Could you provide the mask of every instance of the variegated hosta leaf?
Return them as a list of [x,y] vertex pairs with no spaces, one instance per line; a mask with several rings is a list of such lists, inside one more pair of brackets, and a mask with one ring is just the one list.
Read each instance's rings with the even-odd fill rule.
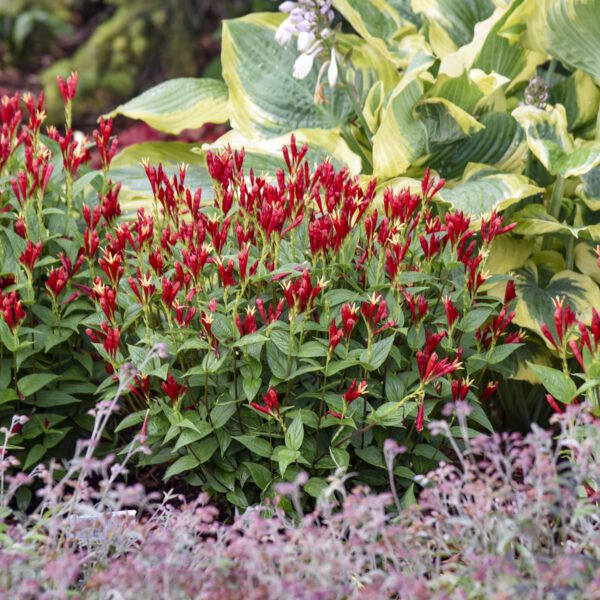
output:
[[595,282],[600,284],[600,272],[599,257],[595,250],[594,246],[586,243],[580,243],[575,247],[574,256],[575,263],[577,267],[582,273],[591,277]]
[[[279,168],[285,168],[285,163],[282,157],[282,147],[290,143],[291,134],[265,140],[254,138],[249,140],[236,130],[231,130],[210,145],[204,145],[202,151],[209,149],[216,150],[225,148],[230,145],[232,149],[245,149],[245,155],[244,167],[246,173],[252,168],[257,174],[264,173],[274,175]],[[339,130],[312,130],[297,130],[294,134],[299,145],[306,143],[309,147],[307,158],[310,164],[320,162],[329,158],[336,169],[347,167],[352,175],[360,174],[362,164],[360,158],[352,152],[341,136]]]
[[515,230],[519,234],[536,236],[550,233],[561,234],[586,239],[597,239],[600,234],[600,225],[571,226],[566,223],[559,221],[548,213],[543,205],[537,204],[531,204],[513,215],[513,219],[517,222],[517,226]]
[[355,31],[376,48],[384,56],[399,67],[405,67],[407,63],[405,52],[400,49],[399,41],[410,33],[416,33],[416,27],[413,23],[403,18],[398,11],[385,0],[371,0],[367,3],[363,0],[334,0],[333,5],[353,27]]
[[225,123],[229,118],[228,93],[227,87],[224,82],[206,78],[178,78],[161,83],[113,110],[109,116],[123,115],[129,118],[142,120],[157,130],[172,134],[178,134],[184,129],[196,129],[207,123]]
[[179,171],[179,166],[184,163],[189,165],[186,176],[186,185],[192,188],[203,188],[203,197],[212,198],[212,183],[202,157],[192,152],[194,145],[178,142],[146,142],[126,147],[112,160],[109,176],[113,181],[118,181],[122,183],[120,197],[124,209],[128,212],[132,212],[141,206],[149,208],[152,198],[152,191],[148,181],[141,161],[147,158],[154,167],[161,163],[166,172],[170,176]]
[[446,185],[437,195],[440,200],[450,205],[456,210],[463,211],[477,217],[488,214],[495,209],[500,211],[521,199],[540,193],[542,189],[532,184],[530,180],[524,175],[502,173],[485,165],[477,164],[470,164],[465,171],[463,179],[455,184]]
[[523,43],[528,47],[541,52],[546,52],[566,65],[590,74],[600,85],[600,38],[597,33],[600,29],[600,0],[524,0],[505,24],[505,35],[516,41],[523,31]]
[[[486,260],[485,269],[492,275],[506,275],[522,267],[530,257],[534,247],[534,242],[530,240],[519,239],[510,234],[506,234],[495,238],[490,249],[490,252]],[[505,282],[495,285],[492,289],[487,289],[488,293],[495,296],[502,297],[506,286]]]
[[413,111],[423,94],[423,85],[417,76],[408,81],[405,77],[391,97],[384,111],[380,126],[373,138],[373,171],[375,176],[383,178],[392,178],[406,172],[412,163],[426,151],[427,134],[425,124],[414,118]]
[[422,15],[428,25],[428,39],[436,54],[440,57],[455,51],[459,48],[470,43],[473,38],[475,27],[478,22],[483,21],[492,15],[495,7],[493,0],[465,0],[458,2],[454,0],[413,0],[412,7],[415,12]]
[[552,299],[558,297],[563,298],[573,307],[580,319],[589,324],[591,317],[592,308],[600,306],[600,290],[598,286],[589,276],[567,270],[555,274],[550,280],[546,287],[540,287],[540,279],[537,266],[530,260],[525,267],[519,271],[519,276],[517,282],[518,298],[514,322],[519,326],[537,332],[542,338],[540,326],[544,323],[552,326],[554,309]]
[[565,109],[561,104],[545,109],[523,105],[514,110],[512,114],[525,131],[529,148],[538,159],[551,174],[567,177],[583,175],[600,163],[600,142],[586,142],[579,140],[575,143],[567,130],[567,121]]
[[495,366],[498,372],[511,379],[519,381],[526,381],[533,384],[541,383],[531,367],[530,364],[550,366],[551,362],[551,356],[546,347],[532,341],[530,341],[519,348],[500,364]]
[[[443,55],[439,73],[457,77],[465,70],[478,69],[486,73],[496,73],[508,78],[507,89],[511,89],[520,82],[529,80],[534,74],[537,66],[546,60],[543,53],[531,51],[519,44],[510,40],[502,33],[506,23],[517,5],[516,2],[503,3],[487,18],[478,23],[474,29],[474,35],[471,42],[459,48],[454,52]],[[461,6],[462,2],[456,2],[457,6]]]
[[484,113],[479,120],[485,128],[474,134],[449,143],[431,145],[430,154],[424,161],[438,171],[443,178],[450,179],[460,177],[468,163],[477,162],[493,166],[506,172],[520,173],[524,170],[527,157],[527,147],[524,134],[516,122],[509,114],[502,112]]
[[572,131],[593,122],[595,124],[600,104],[600,90],[589,75],[581,71],[576,72],[552,86],[549,91],[549,103],[554,104],[560,104],[565,107],[568,130]]
[[581,177],[582,182],[581,182],[576,189],[576,194],[582,199],[589,209],[595,211],[600,210],[600,166],[596,166]]
[[[275,41],[275,32],[286,16],[274,13],[254,13],[239,19],[225,21],[223,27],[222,55],[223,75],[229,89],[232,125],[247,136],[273,137],[303,128],[332,129],[347,121],[353,110],[345,90],[326,86],[324,90],[325,102],[315,103],[314,94],[317,82],[317,67],[304,80],[293,78],[293,66],[299,54],[293,41],[282,47]],[[364,41],[353,35],[338,35],[342,53],[352,49],[352,62],[359,70],[364,81],[379,79],[387,86],[393,87],[398,79],[394,65]]]

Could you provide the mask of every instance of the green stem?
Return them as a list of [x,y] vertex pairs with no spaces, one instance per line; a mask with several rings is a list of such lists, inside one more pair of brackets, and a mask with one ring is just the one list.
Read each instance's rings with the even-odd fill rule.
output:
[[[558,219],[562,202],[562,198],[565,184],[565,179],[559,175],[557,177],[553,187],[550,204],[549,213],[553,218]],[[545,250],[551,249],[552,241],[552,237],[546,237],[544,241],[543,248]]]

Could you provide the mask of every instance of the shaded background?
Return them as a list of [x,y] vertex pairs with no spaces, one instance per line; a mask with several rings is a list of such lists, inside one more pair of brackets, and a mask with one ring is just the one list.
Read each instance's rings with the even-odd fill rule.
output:
[[[56,75],[67,76],[72,70],[79,73],[79,87],[74,109],[74,127],[89,132],[100,115],[107,112],[120,103],[167,79],[202,75],[217,78],[222,77],[219,59],[221,20],[260,10],[276,10],[278,3],[274,0],[0,0],[0,95],[17,91],[45,92],[48,110],[48,124],[62,122],[63,107],[56,83]],[[122,145],[153,139],[166,139],[142,124],[121,119],[116,122]],[[183,138],[212,137],[210,129],[204,132],[185,132]]]

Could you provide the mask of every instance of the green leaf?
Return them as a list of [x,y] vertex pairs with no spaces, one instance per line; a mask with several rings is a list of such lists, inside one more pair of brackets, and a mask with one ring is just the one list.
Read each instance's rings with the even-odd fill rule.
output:
[[190,454],[187,454],[177,459],[173,464],[169,466],[165,473],[164,477],[165,481],[169,480],[170,478],[183,472],[188,471],[197,467],[200,463],[197,458]]
[[389,354],[393,345],[395,336],[391,335],[374,343],[369,354],[366,348],[361,355],[361,363],[368,365],[367,370],[375,370],[382,366]]
[[114,430],[116,432],[123,430],[138,424],[142,423],[146,414],[146,410],[141,410],[128,415],[124,418]]
[[319,498],[323,492],[328,486],[327,482],[321,478],[315,477],[311,477],[304,486],[304,491],[310,496],[315,498]]
[[275,32],[285,17],[274,13],[254,13],[239,19],[225,21],[223,25],[222,54],[223,77],[229,89],[231,108],[231,118],[233,126],[249,137],[271,137],[303,128],[331,129],[343,122],[350,112],[350,106],[345,96],[337,90],[333,93],[325,91],[327,102],[318,104],[313,101],[317,75],[315,68],[305,80],[298,80],[293,77],[293,67],[298,54],[294,46],[280,46],[275,39]]
[[233,438],[238,441],[256,455],[266,458],[270,458],[273,452],[270,442],[257,436],[247,435],[240,435]]
[[280,472],[282,477],[284,476],[288,466],[294,462],[301,456],[299,451],[283,447],[279,447],[277,450],[276,457],[279,467]]
[[42,374],[31,374],[23,377],[18,380],[18,390],[26,397],[32,395],[60,377],[59,375],[48,373],[44,373]]
[[301,415],[297,414],[292,423],[288,428],[285,435],[285,443],[286,447],[292,450],[299,450],[304,439],[304,429]]
[[236,411],[236,404],[233,400],[229,402],[216,404],[211,411],[211,421],[214,428],[218,429],[224,426],[229,420]]
[[459,182],[443,188],[436,196],[443,202],[449,204],[457,211],[463,211],[477,217],[489,214],[493,209],[502,210],[519,200],[542,192],[544,190],[534,185],[525,175],[502,173],[487,166],[478,164],[470,164]]
[[229,118],[228,95],[227,87],[223,81],[205,78],[179,78],[164,82],[148,90],[112,111],[109,116],[123,115],[129,118],[142,120],[155,129],[172,134],[178,134],[184,129],[197,129],[208,123],[225,123]]
[[268,366],[274,376],[282,380],[287,378],[288,372],[288,361],[287,357],[276,345],[272,339],[269,339],[266,345],[266,353]]
[[371,0],[367,3],[363,0],[334,0],[334,6],[361,36],[365,39],[385,57],[399,67],[406,67],[406,51],[402,47],[400,42],[405,35],[416,32],[414,24],[407,20],[386,0]]
[[246,335],[232,345],[232,347],[243,347],[251,344],[260,343],[267,341],[268,339],[267,337],[259,333],[251,333],[253,334]]
[[46,447],[42,444],[34,444],[29,451],[23,465],[23,469],[26,470],[39,463],[44,455],[46,451]]
[[569,404],[573,401],[577,393],[577,387],[572,379],[559,370],[544,366],[530,363],[530,366],[538,377],[548,392],[557,400],[564,403]]
[[600,41],[596,33],[600,30],[600,0],[524,0],[519,6],[505,26],[505,35],[510,36],[516,41],[522,32],[522,44],[537,51],[547,53],[568,67],[582,70],[593,77],[597,85],[600,85]]
[[524,130],[530,150],[542,164],[551,174],[565,177],[581,176],[600,164],[600,141],[586,142],[579,140],[575,143],[567,129],[567,119],[564,107],[560,104],[542,109],[533,106],[521,105],[511,113]]
[[273,478],[270,471],[263,465],[258,463],[250,462],[244,462],[243,464],[248,470],[255,484],[263,491],[267,489],[271,482]]

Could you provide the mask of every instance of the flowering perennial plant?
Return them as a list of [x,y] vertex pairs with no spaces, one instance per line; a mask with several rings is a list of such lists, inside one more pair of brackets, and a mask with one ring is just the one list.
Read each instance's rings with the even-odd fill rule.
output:
[[[443,184],[426,173],[419,189],[388,189],[378,194],[375,181],[364,183],[326,161],[312,166],[294,138],[282,152],[286,167],[269,176],[244,169],[245,152],[228,150],[206,154],[213,190],[190,189],[185,164],[170,175],[162,166],[142,162],[154,201],[128,217],[120,201],[120,183],[111,180],[110,164],[116,148],[111,121],[102,121],[94,137],[103,166],[99,172],[86,172],[90,140],[43,129],[43,103],[26,97],[29,121],[23,121],[19,97],[4,99],[3,128],[9,149],[4,168],[10,184],[2,189],[1,231],[3,242],[0,331],[2,342],[2,419],[7,421],[20,405],[30,418],[12,443],[25,448],[24,465],[33,465],[86,424],[98,385],[100,397],[112,397],[117,373],[129,356],[139,372],[121,403],[120,422],[112,429],[113,443],[127,444],[129,432],[144,429],[145,446],[153,453],[140,459],[147,468],[165,464],[167,479],[176,476],[243,507],[263,495],[272,495],[276,481],[293,480],[301,469],[310,472],[309,492],[316,496],[336,468],[350,468],[372,486],[386,485],[383,439],[390,436],[409,449],[396,469],[400,486],[412,495],[415,475],[429,470],[448,450],[433,442],[425,426],[457,393],[472,405],[472,428],[492,429],[481,404],[490,397],[503,362],[519,345],[522,335],[511,327],[516,291],[508,276],[489,277],[484,267],[491,242],[513,228],[494,212],[477,222],[460,212],[438,210],[435,198]],[[171,359],[144,361],[156,343],[167,346]],[[509,282],[504,298],[487,295],[491,285]],[[65,86],[67,115],[77,82],[74,75]]]

